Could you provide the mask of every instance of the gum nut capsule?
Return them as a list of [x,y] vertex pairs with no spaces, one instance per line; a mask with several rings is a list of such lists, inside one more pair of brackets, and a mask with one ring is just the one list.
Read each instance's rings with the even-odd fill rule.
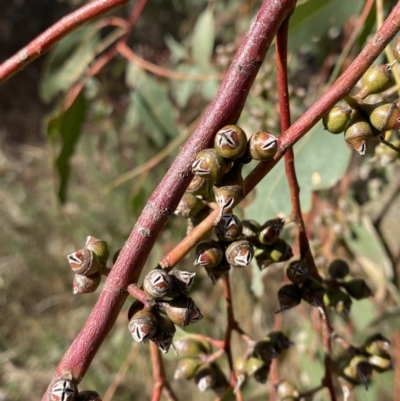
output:
[[197,371],[200,366],[200,359],[192,358],[184,358],[179,361],[174,373],[174,379],[177,380],[189,380],[193,379]]
[[242,235],[243,239],[246,239],[255,244],[257,244],[258,240],[258,234],[261,227],[261,226],[257,221],[253,220],[243,220],[242,223],[243,228],[242,231]]
[[206,268],[207,275],[208,275],[211,280],[213,285],[215,285],[217,281],[226,276],[229,272],[231,268],[231,265],[227,262],[225,258],[224,258],[218,266],[211,268]]
[[208,354],[211,352],[211,348],[210,343],[203,341],[199,341],[196,339],[190,337],[186,337],[178,340],[174,343],[176,351],[177,351],[180,357],[190,358],[199,356],[202,354]]
[[370,122],[374,128],[381,132],[384,132],[393,129],[400,129],[400,109],[396,103],[390,103],[384,102],[375,106],[369,115]]
[[249,142],[250,153],[253,159],[260,161],[264,161],[272,159],[275,155],[277,151],[277,139],[274,135],[267,131],[259,131],[254,134],[250,137]]
[[370,67],[361,78],[361,87],[360,91],[356,95],[357,98],[364,99],[368,96],[372,94],[380,93],[391,87],[393,82],[390,64],[382,64],[380,65],[375,65]]
[[207,199],[209,198],[210,190],[210,185],[208,181],[201,177],[196,175],[194,175],[189,185],[186,190],[186,192],[198,197],[200,197],[203,199]]
[[91,236],[88,236],[86,240],[85,248],[90,250],[94,252],[97,256],[101,264],[106,264],[110,254],[109,248],[107,242],[103,240],[101,240]]
[[140,343],[145,343],[152,338],[156,331],[157,325],[156,318],[152,312],[147,310],[141,310],[136,312],[130,320],[128,326],[128,328],[134,340]]
[[170,270],[169,274],[171,277],[173,284],[174,288],[178,291],[178,294],[183,295],[187,295],[193,285],[195,276],[196,276],[196,273],[193,273],[185,271],[175,269],[171,271]]
[[127,317],[128,315],[128,321],[132,318],[134,314],[135,314],[139,311],[143,309],[143,305],[140,301],[136,300],[131,304],[131,305],[128,311]]
[[147,274],[144,279],[143,285],[143,289],[146,294],[153,299],[161,299],[167,296],[173,289],[173,285],[171,277],[167,272],[161,269],[154,269]]
[[328,273],[330,277],[336,280],[337,279],[342,279],[350,273],[350,269],[348,263],[345,261],[341,259],[335,259],[329,264],[328,269]]
[[257,382],[261,384],[265,384],[267,381],[270,370],[270,364],[268,363],[264,363],[264,365],[254,373],[254,378]]
[[159,306],[162,311],[167,314],[168,317],[172,322],[181,327],[184,327],[192,323],[194,323],[204,318],[199,309],[194,302],[190,297],[183,297],[181,298],[176,298],[169,301],[160,301]]
[[364,280],[359,278],[357,278],[341,283],[341,284],[347,292],[351,297],[357,300],[360,300],[372,296],[373,294],[371,290]]
[[194,379],[200,391],[203,392],[207,390],[208,389],[213,388],[216,383],[216,372],[212,365],[208,364],[202,364],[198,369],[195,374]]
[[373,371],[372,367],[369,363],[367,358],[362,355],[355,355],[350,361],[348,365],[344,370],[344,375],[350,379],[351,379],[358,383],[363,383],[367,389],[368,387],[368,383]]
[[230,159],[236,159],[240,157],[245,153],[247,145],[247,137],[244,131],[239,127],[235,125],[227,125],[218,131],[215,137],[214,142],[214,147],[219,154],[225,158]]
[[283,332],[279,331],[275,331],[271,332],[265,337],[266,341],[270,341],[273,344],[276,351],[279,356],[283,351],[284,351],[288,349],[289,347],[293,345],[293,343]]
[[308,263],[305,259],[300,259],[302,260],[297,260],[290,263],[286,270],[286,274],[288,278],[292,283],[297,284],[302,284],[307,281],[310,277],[311,275],[311,271],[310,267]]
[[259,369],[262,368],[265,364],[265,362],[255,356],[252,356],[248,358],[246,362],[245,369],[246,374],[250,376],[255,374],[254,373]]
[[386,353],[384,353],[380,355],[372,355],[368,357],[368,362],[372,367],[373,369],[379,373],[383,373],[383,372],[391,370],[394,368],[393,365],[391,358],[389,354],[385,352]]
[[259,231],[258,239],[261,244],[269,245],[274,243],[277,241],[285,223],[285,219],[278,217],[276,217],[265,222],[261,227]]
[[295,385],[291,382],[287,380],[281,380],[276,386],[277,394],[280,401],[286,400],[291,401],[297,400],[299,396],[299,393]]
[[380,355],[387,352],[389,350],[390,346],[390,341],[380,333],[378,333],[369,337],[364,341],[363,348],[368,354],[373,355]]
[[244,184],[243,179],[241,173],[242,169],[242,165],[235,163],[230,170],[214,183],[213,189],[215,196],[216,201],[220,207],[223,213],[231,212],[234,206],[243,199],[244,195]]
[[308,303],[312,306],[317,307],[323,307],[323,301],[325,290],[322,284],[314,279],[310,279],[303,284],[301,288],[301,293],[302,299]]
[[393,53],[395,58],[398,63],[400,63],[400,37],[399,37],[394,41],[393,46]]
[[258,341],[255,345],[254,350],[254,354],[261,360],[265,362],[269,362],[273,359],[278,357],[279,354],[271,341],[264,340],[262,341]]
[[83,391],[79,392],[78,396],[77,401],[102,401],[102,400],[98,393],[95,391],[85,390],[87,391]]
[[223,215],[215,227],[215,233],[220,241],[225,242],[231,242],[239,238],[242,233],[243,226],[239,218],[233,214],[230,213]]
[[150,340],[157,345],[161,352],[166,353],[168,352],[172,344],[173,340],[176,330],[174,323],[164,314],[158,311],[154,311],[154,315],[156,318],[156,330],[154,334]]
[[360,155],[364,155],[366,151],[367,142],[376,135],[371,125],[359,115],[355,114],[351,119],[348,124],[345,130],[344,137],[346,142],[352,146]]
[[335,106],[323,117],[322,121],[325,129],[329,132],[333,134],[338,134],[343,132],[346,126],[349,121],[352,110],[349,106]]
[[197,215],[201,210],[205,208],[205,205],[202,200],[191,194],[187,192],[185,192],[178,205],[174,213],[176,215],[185,218],[191,218]]
[[215,182],[219,178],[226,172],[228,165],[227,160],[223,157],[214,149],[205,149],[201,151],[197,154],[196,158],[192,165],[192,173],[201,177],[211,182]]
[[194,262],[194,266],[203,266],[207,268],[211,268],[217,266],[222,260],[224,253],[220,243],[214,240],[210,239],[211,240],[206,240],[199,243],[196,248],[196,257]]
[[273,264],[273,263],[267,256],[264,249],[256,248],[255,251],[255,258],[257,265],[258,266],[260,270],[262,270],[266,269],[269,265]]
[[350,297],[346,294],[340,290],[335,288],[332,289],[328,288],[324,295],[323,301],[326,306],[334,308],[336,312],[345,316],[349,315],[351,309],[352,301]]
[[238,240],[231,243],[227,248],[225,252],[225,256],[228,263],[233,267],[238,267],[238,268],[247,266],[251,261],[254,255],[254,249],[252,244],[247,240]]
[[295,284],[286,284],[279,288],[277,295],[280,307],[277,313],[290,309],[300,304],[301,300],[301,289]]
[[90,275],[95,273],[99,271],[102,267],[98,257],[94,252],[88,249],[84,248],[73,253],[67,256],[71,268],[75,273],[83,275]]
[[82,294],[91,293],[95,291],[99,287],[101,280],[101,274],[98,272],[88,276],[87,276],[79,274],[75,274],[73,282],[73,294]]
[[273,263],[283,262],[289,260],[293,256],[293,252],[291,246],[287,242],[282,239],[278,239],[274,244],[264,246],[263,248],[265,255],[265,257]]
[[49,401],[76,401],[78,394],[78,390],[76,384],[72,380],[66,379],[59,379],[53,383],[49,391]]

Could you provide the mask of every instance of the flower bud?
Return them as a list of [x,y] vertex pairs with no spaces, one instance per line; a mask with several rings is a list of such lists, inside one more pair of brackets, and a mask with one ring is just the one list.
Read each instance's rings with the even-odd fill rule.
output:
[[198,265],[203,266],[207,268],[211,268],[217,266],[221,262],[224,255],[223,250],[221,246],[217,241],[210,239],[211,240],[206,240],[199,243],[196,248],[196,258],[194,262],[194,266]]
[[336,280],[337,279],[342,279],[349,274],[350,271],[349,266],[347,262],[341,259],[335,259],[329,264],[328,269],[328,273],[330,277]]
[[359,278],[357,278],[341,283],[341,284],[352,298],[359,300],[372,296],[373,294],[371,290],[364,280]]
[[373,65],[365,72],[361,79],[361,88],[356,97],[363,99],[372,94],[380,93],[391,87],[393,82],[390,64]]
[[227,248],[225,252],[225,256],[228,263],[233,267],[244,267],[248,265],[251,261],[254,255],[254,249],[251,243],[247,240],[238,240],[231,243]]
[[277,151],[277,138],[273,135],[267,131],[259,131],[252,135],[249,140],[249,145],[251,157],[255,160],[264,161],[272,159],[275,155]]
[[99,271],[102,267],[99,259],[97,255],[91,250],[84,248],[73,253],[67,256],[67,258],[73,271],[78,274],[85,275],[89,276]]
[[219,240],[225,242],[231,242],[239,238],[242,233],[242,224],[240,220],[236,215],[232,214],[224,214],[221,218],[215,227],[215,232]]
[[140,343],[145,343],[153,337],[156,331],[157,327],[157,322],[156,318],[152,312],[148,310],[141,310],[136,312],[130,320],[128,326],[128,328],[134,340]]
[[269,220],[262,225],[259,231],[258,239],[261,244],[271,245],[277,241],[284,225],[285,219],[277,217]]
[[97,256],[101,264],[105,265],[106,264],[110,254],[109,248],[107,242],[103,240],[101,240],[91,236],[88,236],[86,241],[85,248],[90,250],[94,252]]
[[191,194],[187,192],[185,192],[178,205],[174,213],[176,215],[185,218],[191,218],[197,215],[201,210],[205,208],[205,205],[202,200]]
[[328,131],[333,134],[338,134],[344,131],[345,128],[350,119],[350,117],[352,110],[349,106],[334,106],[323,118],[323,122],[324,128]]
[[319,307],[323,306],[323,301],[325,290],[322,284],[314,279],[310,279],[303,284],[301,288],[301,293],[302,299],[308,303],[312,306]]
[[98,272],[88,276],[79,274],[75,274],[73,282],[73,294],[82,294],[91,293],[95,291],[99,287],[101,280],[101,274]]
[[193,174],[197,175],[211,182],[215,182],[219,178],[226,172],[228,164],[227,160],[222,157],[215,149],[204,149],[198,153],[195,160],[192,165],[192,170]]
[[245,153],[248,141],[245,132],[239,127],[235,125],[229,125],[224,127],[218,131],[215,137],[214,143],[214,147],[219,154],[225,158],[230,159],[237,159]]
[[308,263],[305,259],[301,259],[301,260],[294,261],[290,263],[286,270],[286,274],[288,278],[292,283],[297,284],[302,284],[309,279],[311,275],[311,271],[310,267]]
[[192,358],[184,358],[179,361],[174,373],[174,379],[177,380],[189,380],[193,379],[196,373],[200,366],[200,359]]
[[67,379],[60,379],[53,383],[49,391],[49,401],[76,401],[78,394],[78,390],[76,385],[74,381]]
[[159,301],[158,306],[159,304],[160,309],[165,313],[172,322],[181,327],[184,327],[191,323],[194,323],[202,319],[203,317],[199,309],[194,302],[190,297],[183,297],[179,298],[176,298],[169,301]]
[[301,291],[297,284],[286,284],[279,288],[277,295],[280,308],[276,313],[278,313],[292,308],[300,304],[301,300]]
[[144,279],[143,286],[144,291],[150,298],[155,299],[161,299],[169,295],[169,294],[173,289],[173,284],[171,276],[165,271],[161,269],[154,269],[147,274]]

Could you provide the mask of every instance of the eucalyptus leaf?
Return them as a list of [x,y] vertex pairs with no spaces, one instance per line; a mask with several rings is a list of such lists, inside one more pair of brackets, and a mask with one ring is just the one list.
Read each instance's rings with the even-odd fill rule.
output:
[[193,59],[203,72],[207,72],[211,66],[211,57],[213,52],[215,37],[215,22],[213,12],[213,7],[209,6],[199,16],[194,27],[191,44],[192,44],[192,49]]
[[65,202],[67,198],[67,188],[70,171],[70,159],[73,154],[81,132],[82,125],[84,121],[86,112],[86,102],[82,94],[80,94],[68,109],[64,112],[50,118],[47,123],[47,135],[54,149],[55,149],[61,141],[61,150],[55,158],[54,163],[60,179],[58,194],[61,203]]
[[[296,172],[301,190],[300,195],[302,210],[308,212],[311,206],[311,195],[313,190],[325,190],[336,184],[346,171],[350,158],[351,152],[341,136],[332,135],[323,129],[322,123],[318,123],[307,135],[296,144],[294,148]],[[280,213],[286,215],[291,213],[290,193],[284,168],[283,158],[257,187],[255,200],[246,210],[246,218],[264,221]]]

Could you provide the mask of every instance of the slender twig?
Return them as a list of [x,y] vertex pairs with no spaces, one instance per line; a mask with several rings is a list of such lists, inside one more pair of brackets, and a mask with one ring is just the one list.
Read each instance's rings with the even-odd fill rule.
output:
[[[220,88],[214,100],[208,108],[196,129],[181,150],[168,172],[153,193],[139,218],[109,275],[98,300],[84,326],[61,360],[55,372],[54,380],[67,372],[79,383],[84,376],[99,348],[114,324],[127,296],[126,287],[130,284],[138,281],[146,260],[158,236],[164,227],[169,217],[176,208],[191,178],[190,167],[198,151],[207,147],[211,144],[215,132],[223,126],[237,121],[243,108],[247,95],[274,36],[282,21],[294,10],[296,0],[282,0],[278,2],[265,0],[244,39],[231,66],[225,75]],[[47,400],[47,391],[42,400]]]
[[23,69],[34,60],[45,53],[64,37],[85,23],[98,17],[114,9],[127,3],[130,0],[94,0],[66,16],[53,25],[13,56],[0,65],[0,85],[19,71]]

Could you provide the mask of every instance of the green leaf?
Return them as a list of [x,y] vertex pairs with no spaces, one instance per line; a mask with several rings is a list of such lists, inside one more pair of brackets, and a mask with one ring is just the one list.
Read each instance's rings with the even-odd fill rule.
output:
[[298,6],[290,20],[289,31],[289,42],[288,44],[290,51],[298,51],[301,47],[306,46],[310,50],[317,50],[314,42],[328,31],[331,27],[341,27],[350,16],[359,14],[359,11],[364,2],[363,0],[355,0],[351,1],[343,0],[310,0]]
[[[296,172],[301,190],[300,195],[302,210],[308,212],[311,206],[311,195],[313,190],[322,190],[330,188],[342,177],[346,170],[350,159],[351,152],[342,137],[327,133],[323,128],[322,123],[318,123],[294,148]],[[284,163],[282,159],[278,164],[257,187],[255,200],[246,211],[246,217],[260,221],[264,221],[280,213],[288,216],[291,212],[290,194],[284,169]]]
[[186,48],[178,42],[175,39],[172,35],[169,34],[164,37],[164,40],[171,54],[170,57],[172,62],[174,63],[178,63],[183,60],[185,60],[188,56]]
[[47,134],[54,150],[55,150],[57,143],[61,142],[61,150],[58,155],[54,157],[54,163],[60,179],[58,194],[61,203],[65,203],[67,196],[67,187],[70,171],[69,161],[74,152],[76,144],[81,133],[82,124],[85,118],[86,110],[86,103],[82,94],[80,94],[73,103],[68,110],[49,119],[47,123]]
[[95,49],[97,45],[101,40],[97,24],[92,23],[70,34],[59,42],[48,58],[40,88],[40,93],[43,101],[49,102],[60,93],[66,91],[80,78],[90,62],[93,60],[96,54]]
[[157,81],[134,64],[129,62],[127,70],[127,84],[135,89],[131,91],[131,99],[127,114],[126,122],[131,129],[135,129],[142,125],[144,126],[147,132],[158,148],[164,147],[168,140],[178,135],[178,128],[174,117],[175,111],[173,106],[168,97],[167,89]]
[[192,38],[192,52],[195,63],[198,65],[203,72],[207,72],[211,66],[211,57],[213,52],[215,37],[215,23],[213,13],[213,7],[209,6],[203,13],[201,13],[195,25]]
[[357,332],[361,332],[365,331],[367,327],[371,324],[375,316],[376,308],[374,302],[369,299],[362,299],[364,300],[355,301],[353,302],[350,313],[350,318],[355,327]]

